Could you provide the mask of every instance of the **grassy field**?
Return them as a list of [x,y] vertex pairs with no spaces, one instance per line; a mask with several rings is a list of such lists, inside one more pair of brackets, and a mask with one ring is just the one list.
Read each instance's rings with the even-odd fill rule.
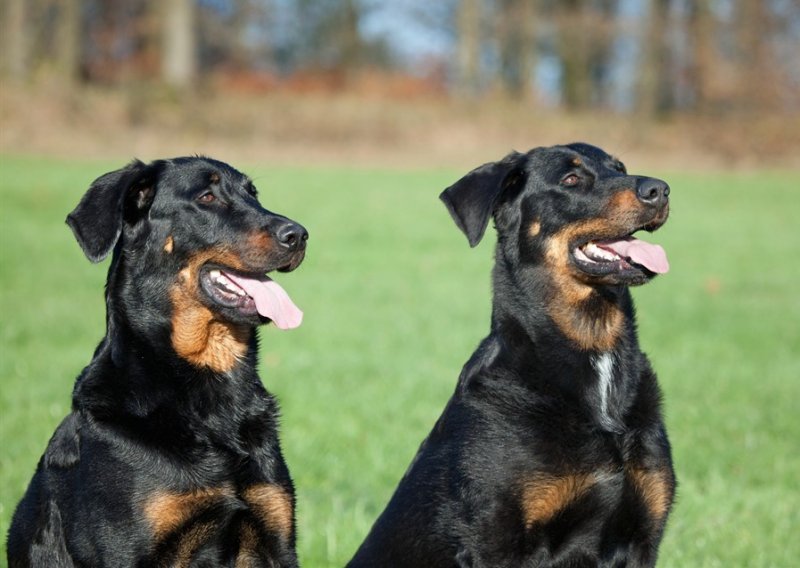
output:
[[[265,206],[301,221],[310,230],[309,254],[302,268],[279,279],[306,314],[304,326],[291,332],[262,329],[262,379],[280,399],[283,411],[282,442],[298,490],[299,550],[304,567],[341,566],[350,557],[380,510],[453,389],[461,366],[488,328],[492,237],[471,251],[437,199],[438,192],[464,172],[243,167],[256,178]],[[666,247],[673,270],[636,292],[641,340],[661,378],[680,488],[661,551],[661,567],[795,566],[800,556],[800,331],[799,260],[800,171],[740,174],[684,174],[656,172],[672,184],[673,211],[671,221],[651,239]],[[107,265],[93,266],[83,256],[63,221],[93,178],[123,163],[82,163],[5,156],[0,164],[0,531],[4,536],[12,513],[56,424],[68,412],[72,383],[104,332],[102,291]]]

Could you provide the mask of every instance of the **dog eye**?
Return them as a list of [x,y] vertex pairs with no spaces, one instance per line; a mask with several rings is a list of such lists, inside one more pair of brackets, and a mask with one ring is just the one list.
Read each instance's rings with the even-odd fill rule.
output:
[[580,178],[578,175],[573,173],[574,174],[569,174],[562,179],[561,184],[566,187],[571,187],[576,185],[580,182]]
[[216,196],[211,192],[206,192],[199,196],[197,199],[200,203],[202,203],[206,204],[214,202],[216,200]]

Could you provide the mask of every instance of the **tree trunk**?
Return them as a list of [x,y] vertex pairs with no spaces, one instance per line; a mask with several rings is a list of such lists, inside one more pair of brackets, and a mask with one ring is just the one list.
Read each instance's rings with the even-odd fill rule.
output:
[[360,16],[358,8],[354,0],[345,0],[342,12],[337,23],[339,28],[337,33],[341,56],[340,57],[339,65],[344,75],[349,75],[355,72],[357,73],[363,64],[362,44],[358,28]]
[[536,2],[532,0],[503,0],[500,5],[499,21],[496,32],[500,55],[500,74],[506,92],[513,97],[519,98],[525,96],[531,89],[535,56],[535,20]]
[[58,16],[56,33],[57,39],[56,44],[57,48],[56,59],[56,68],[62,80],[68,83],[76,82],[79,74],[80,62],[81,27],[80,0],[58,0]]
[[739,0],[737,8],[737,39],[739,46],[739,57],[738,74],[740,106],[748,110],[765,110],[777,108],[780,97],[780,80],[775,67],[775,58],[769,40],[775,32],[773,20],[768,9],[762,2],[747,0]]
[[590,45],[591,19],[587,13],[588,9],[585,0],[565,0],[559,4],[557,16],[558,28],[558,49],[562,67],[562,80],[561,87],[564,104],[567,108],[575,110],[588,108],[591,100]]
[[188,87],[195,82],[197,70],[196,34],[194,0],[166,0],[163,5],[164,13],[162,33],[162,72],[164,81],[169,85],[178,88]]
[[639,111],[650,117],[663,117],[671,113],[675,106],[675,99],[671,76],[674,71],[672,63],[671,51],[668,43],[666,31],[670,28],[669,8],[671,0],[651,0],[647,24],[644,28],[646,35],[640,39],[642,57],[639,63],[639,83],[637,87],[637,106]]
[[6,0],[3,21],[4,34],[5,70],[8,77],[14,81],[24,81],[29,74],[29,38],[26,0]]
[[713,22],[708,0],[688,0],[689,13],[688,18],[688,29],[691,52],[687,75],[693,97],[693,109],[702,112],[709,110],[711,94],[709,85],[714,68],[715,51],[713,44]]
[[477,94],[479,86],[479,61],[481,40],[480,35],[480,0],[460,0],[457,15],[457,23],[458,43],[457,50],[458,68],[457,89],[461,95],[471,97]]

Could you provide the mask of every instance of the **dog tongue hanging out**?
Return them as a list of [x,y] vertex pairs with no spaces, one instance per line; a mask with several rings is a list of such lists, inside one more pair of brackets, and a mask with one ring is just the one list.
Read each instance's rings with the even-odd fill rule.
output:
[[264,389],[257,374],[256,326],[271,322],[284,331],[301,325],[303,314],[282,287],[266,274],[295,270],[304,258],[308,234],[302,226],[261,206],[252,180],[221,161],[197,157],[134,163],[96,179],[67,220],[87,258],[97,263],[113,251],[106,288],[107,332],[75,386],[72,411],[58,427],[15,514],[9,534],[8,553],[10,567],[69,566],[297,566],[293,484],[279,446],[276,400]]
[[292,301],[283,288],[276,282],[267,277],[263,279],[253,279],[236,276],[232,274],[225,275],[242,289],[254,302],[257,310],[260,315],[273,321],[278,328],[286,330],[298,327],[302,323],[303,313]]

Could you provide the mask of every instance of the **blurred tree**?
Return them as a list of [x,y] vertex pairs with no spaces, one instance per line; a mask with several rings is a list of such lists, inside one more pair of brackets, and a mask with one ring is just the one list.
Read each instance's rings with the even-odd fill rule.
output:
[[29,75],[29,52],[30,48],[29,39],[31,35],[28,30],[29,19],[27,15],[27,0],[5,0],[2,12],[4,43],[3,41],[4,61],[4,72],[11,80],[18,81],[24,80]]
[[535,61],[535,40],[537,0],[498,0],[497,8],[499,11],[496,34],[499,45],[499,75],[507,93],[514,97],[522,97],[530,93],[532,86]]
[[82,0],[82,29],[81,72],[85,81],[94,83],[119,84],[144,79],[160,78],[160,40],[161,4],[156,0]]
[[[122,84],[154,79],[182,89],[214,71],[234,72],[246,84],[256,75],[263,86],[295,74],[300,83],[347,89],[351,77],[374,71],[422,76],[426,70],[458,95],[471,97],[500,88],[513,97],[524,97],[536,89],[570,109],[631,108],[651,117],[687,110],[706,112],[800,108],[800,58],[796,57],[800,34],[800,4],[795,0],[449,0],[433,3],[422,0],[405,0],[400,7],[375,0],[85,0],[1,0],[2,76],[14,81],[54,74],[61,80]],[[426,42],[438,44],[438,52],[418,55]],[[400,16],[402,25],[386,21]]]
[[[737,37],[737,58],[740,105],[738,110],[763,110],[778,107],[781,82],[777,66],[772,64],[776,60],[772,39],[777,33],[773,14],[764,2],[752,0],[737,0],[735,22]],[[800,57],[800,48],[797,55]]]
[[690,58],[688,65],[687,73],[691,97],[691,107],[701,112],[710,110],[710,103],[712,96],[711,81],[714,71],[715,60],[713,31],[714,27],[710,6],[711,0],[686,0],[688,9],[687,17]]
[[460,0],[457,10],[457,67],[456,75],[457,90],[461,95],[471,97],[477,94],[479,87],[479,69],[481,45],[480,23],[481,19],[480,11],[481,5],[479,0]]
[[555,4],[555,15],[558,32],[558,52],[561,61],[562,73],[561,89],[564,103],[568,108],[576,110],[590,108],[593,104],[599,106],[606,103],[605,82],[610,63],[616,2],[612,0],[563,0]]
[[196,79],[197,69],[197,46],[196,35],[195,0],[164,0],[163,4],[162,37],[161,41],[163,78],[167,84],[174,87],[183,88],[190,86]]
[[56,30],[56,68],[61,79],[66,82],[71,83],[78,79],[80,66],[81,28],[80,0],[56,0],[57,12],[55,22]]
[[675,107],[673,79],[675,68],[673,64],[673,52],[670,44],[668,31],[671,25],[670,12],[671,0],[650,0],[644,35],[640,40],[642,55],[639,61],[637,92],[636,97],[638,111],[646,115],[662,117],[671,113]]
[[335,24],[336,30],[334,35],[340,47],[339,65],[343,71],[357,70],[364,65],[366,50],[359,32],[359,21],[361,17],[360,8],[354,0],[343,0],[342,9]]

